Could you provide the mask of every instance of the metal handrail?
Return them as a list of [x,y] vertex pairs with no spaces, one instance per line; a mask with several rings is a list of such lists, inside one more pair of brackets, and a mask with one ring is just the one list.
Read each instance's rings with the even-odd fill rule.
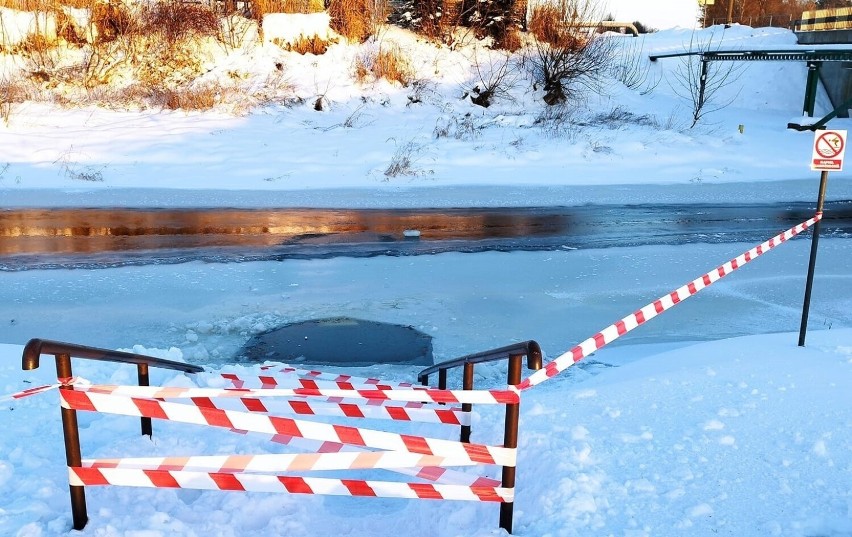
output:
[[[439,389],[447,389],[447,370],[463,366],[463,390],[474,390],[474,364],[508,359],[507,383],[512,386],[521,382],[522,358],[526,355],[528,368],[534,370],[541,369],[543,358],[541,348],[537,342],[530,340],[464,356],[437,364],[421,371],[418,375],[418,381],[427,386],[430,373],[438,372],[439,380]],[[506,404],[503,447],[517,449],[519,425],[519,403]],[[500,504],[500,515],[499,526],[511,534],[513,522],[513,510],[514,502],[505,502]],[[502,486],[506,488],[515,488],[516,470],[515,466],[503,466],[502,471]],[[470,443],[471,425],[461,425],[460,442]],[[472,411],[472,404],[464,403],[461,410],[468,413]]]
[[45,354],[59,355],[66,354],[74,358],[82,358],[91,360],[133,364],[181,371],[191,373],[196,373],[204,371],[202,367],[194,365],[132,353],[98,348],[49,340],[31,339],[24,348],[22,356],[22,370],[29,370],[38,369],[40,360],[40,355]]
[[[534,339],[498,348],[467,355],[437,364],[424,369],[418,374],[418,383],[427,384],[429,375],[439,372],[439,388],[446,389],[445,371],[469,364],[482,363],[506,359],[515,354],[527,355],[527,367],[531,370],[541,369],[543,360],[540,346]],[[442,372],[444,372],[444,386],[441,385]]]
[[[22,356],[22,370],[33,370],[39,367],[41,354],[52,354],[55,358],[58,379],[70,379],[73,375],[71,364],[71,357],[100,361],[107,361],[117,363],[133,364],[137,366],[138,381],[140,386],[149,386],[148,367],[153,367],[183,371],[189,373],[196,373],[204,371],[202,367],[194,365],[132,353],[97,348],[48,340],[31,339],[24,348]],[[76,411],[68,408],[61,408],[61,414],[66,455],[67,467],[80,467],[82,463],[80,440]],[[82,531],[88,520],[84,487],[79,485],[69,485],[71,502],[73,529]],[[151,418],[141,417],[142,434],[150,437],[152,433]],[[60,389],[73,391],[73,385],[62,385]]]

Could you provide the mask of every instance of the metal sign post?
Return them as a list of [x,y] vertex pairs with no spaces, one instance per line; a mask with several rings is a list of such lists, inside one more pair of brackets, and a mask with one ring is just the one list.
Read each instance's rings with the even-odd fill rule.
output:
[[[811,170],[821,171],[821,175],[817,206],[817,214],[822,214],[829,171],[842,171],[846,142],[846,130],[834,130],[830,131],[816,130],[811,161]],[[798,342],[798,346],[804,346],[806,334],[810,303],[815,267],[820,230],[821,220],[817,220],[813,227],[813,231],[809,263]]]

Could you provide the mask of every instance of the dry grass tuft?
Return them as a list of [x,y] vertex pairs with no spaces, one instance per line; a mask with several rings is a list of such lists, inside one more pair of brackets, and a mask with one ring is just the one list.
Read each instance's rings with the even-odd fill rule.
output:
[[509,52],[515,52],[521,49],[523,45],[521,30],[516,27],[509,27],[506,31],[500,44],[500,48]]
[[253,18],[260,21],[266,13],[284,13],[307,14],[316,13],[324,11],[325,7],[323,0],[251,0],[251,11]]
[[90,8],[92,4],[92,0],[0,0],[0,7],[6,8],[19,11],[36,12],[44,12],[55,11],[62,7],[81,8]]
[[196,88],[169,89],[165,88],[151,91],[149,98],[154,104],[163,108],[171,110],[199,111],[210,110],[218,104],[220,93],[220,87],[213,85],[209,85]]
[[384,78],[389,81],[400,83],[403,87],[407,87],[413,80],[412,69],[409,62],[398,47],[394,46],[389,48],[380,47],[377,51],[360,55],[355,59],[355,78],[362,83],[367,82],[371,76],[376,79]]
[[331,0],[328,9],[331,20],[331,28],[341,35],[354,42],[364,42],[369,36],[374,35],[379,21],[384,19],[385,15],[383,4],[372,0]]
[[573,27],[577,23],[567,22],[562,9],[557,5],[540,5],[534,6],[530,17],[528,30],[539,42],[546,43],[552,46],[572,50],[582,49],[583,39],[574,34],[578,34]]
[[272,42],[287,51],[291,51],[303,55],[307,54],[320,55],[324,54],[327,50],[329,45],[336,43],[336,40],[327,41],[316,35],[310,37],[300,36],[295,42],[286,42],[279,38],[273,38]]

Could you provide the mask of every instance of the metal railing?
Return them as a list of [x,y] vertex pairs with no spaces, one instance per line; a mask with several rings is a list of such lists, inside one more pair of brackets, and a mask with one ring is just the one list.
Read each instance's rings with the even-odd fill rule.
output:
[[[507,385],[515,385],[521,382],[522,359],[526,355],[528,369],[541,370],[543,357],[540,346],[537,342],[530,340],[449,360],[422,370],[418,375],[418,381],[427,386],[429,377],[433,373],[438,372],[438,388],[443,390],[447,388],[447,371],[463,366],[462,390],[474,390],[474,364],[508,359]],[[518,446],[519,403],[506,405],[503,447],[514,449]],[[513,522],[513,502],[501,503],[499,526],[511,534]],[[502,466],[502,487],[514,489],[516,477],[516,466]],[[470,441],[471,425],[461,425],[460,441],[466,443]],[[472,412],[472,404],[462,403],[462,412]]]
[[[149,367],[175,370],[191,373],[203,372],[203,367],[137,354],[40,339],[31,339],[24,348],[22,355],[22,370],[36,370],[40,364],[40,356],[44,354],[55,356],[57,379],[69,379],[73,377],[71,358],[76,358],[136,365],[139,386],[149,386]],[[66,462],[69,467],[81,467],[82,458],[76,410],[61,408],[61,414],[66,454]],[[84,487],[69,485],[71,501],[73,526],[74,530],[83,530],[88,520]],[[152,427],[151,418],[141,417],[141,430],[143,435],[152,436]],[[73,385],[62,385],[60,389],[73,390]]]

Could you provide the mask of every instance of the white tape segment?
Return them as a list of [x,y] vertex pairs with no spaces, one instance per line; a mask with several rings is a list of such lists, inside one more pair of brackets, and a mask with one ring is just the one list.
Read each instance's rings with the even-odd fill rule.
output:
[[541,383],[554,376],[596,351],[710,285],[772,249],[806,230],[822,218],[822,213],[817,213],[814,217],[776,236],[670,293],[645,306],[636,312],[623,318],[582,342],[544,366],[545,367],[529,376],[516,386],[518,390],[523,391]]

